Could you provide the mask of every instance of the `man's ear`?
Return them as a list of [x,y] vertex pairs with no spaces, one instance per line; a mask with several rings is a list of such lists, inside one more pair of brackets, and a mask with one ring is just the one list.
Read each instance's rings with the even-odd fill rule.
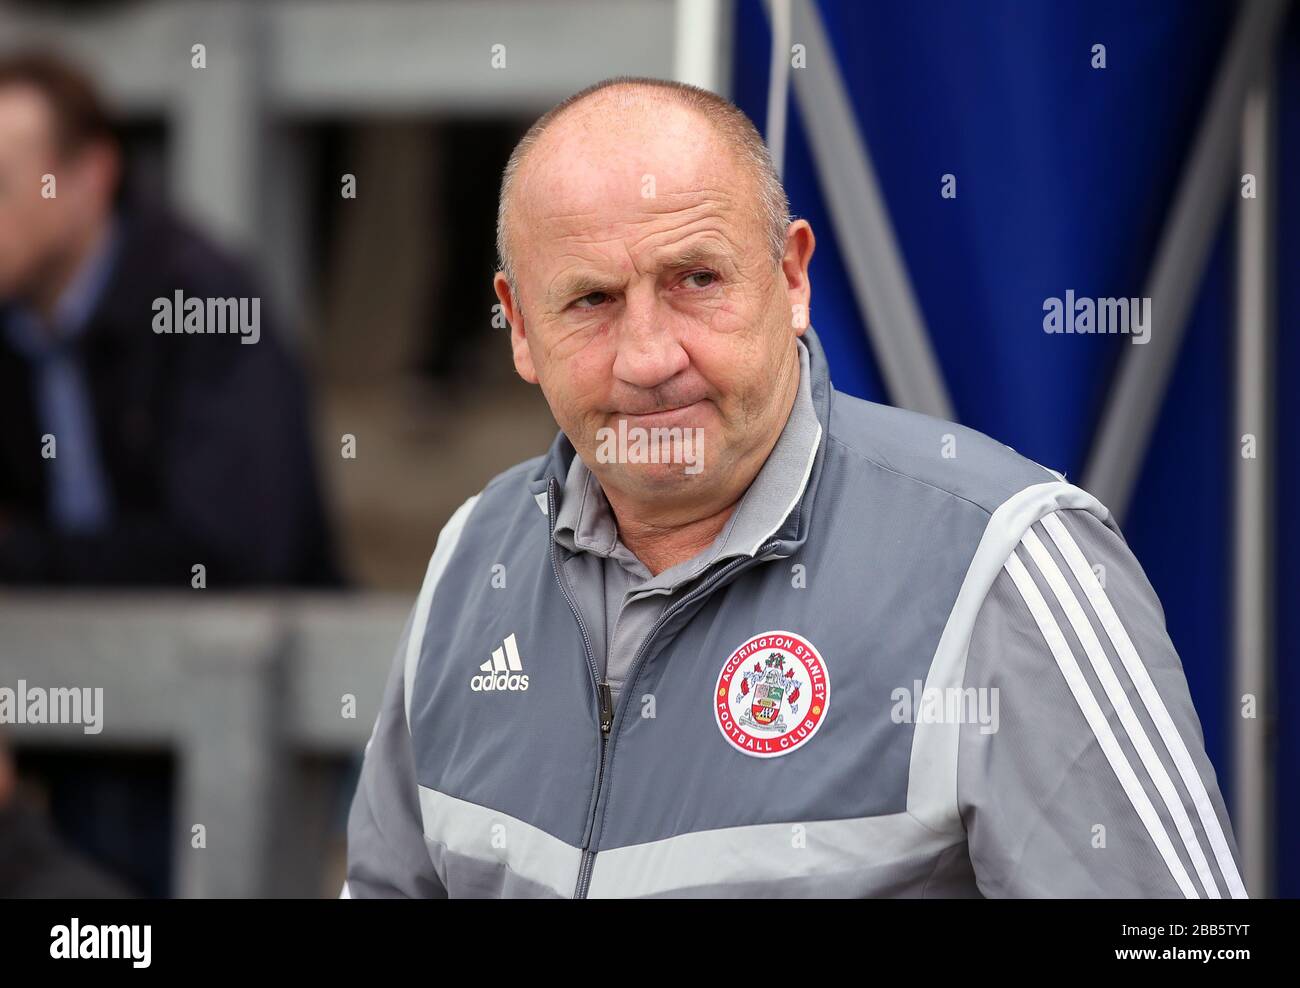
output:
[[527,340],[522,310],[503,272],[498,271],[494,278],[494,289],[510,326],[512,354],[517,373],[522,379],[531,384],[539,383]]
[[804,318],[794,326],[796,335],[802,336],[807,326],[811,294],[809,266],[815,247],[815,237],[811,226],[805,219],[797,219],[787,229],[785,250],[781,263],[782,274],[792,312],[802,312]]

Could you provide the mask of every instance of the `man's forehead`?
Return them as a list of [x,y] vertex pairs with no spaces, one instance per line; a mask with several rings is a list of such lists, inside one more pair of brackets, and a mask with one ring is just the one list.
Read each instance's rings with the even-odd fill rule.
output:
[[48,146],[53,140],[51,111],[45,98],[37,88],[24,84],[0,85],[0,131],[4,136],[6,143],[13,142],[15,146],[20,142],[25,149],[35,145]]
[[655,229],[670,230],[711,217],[724,226],[740,222],[741,203],[733,190],[717,185],[699,185],[684,187],[656,188],[653,195],[642,195],[638,187],[629,188],[618,180],[584,186],[541,198],[529,212],[528,226],[531,237],[541,240],[579,239],[586,240],[651,236]]
[[675,160],[631,152],[594,158],[583,155],[568,157],[561,147],[554,160],[558,167],[539,169],[517,203],[517,216],[528,245],[543,258],[558,248],[570,250],[585,244],[596,248],[611,241],[624,241],[626,246],[652,250],[662,237],[670,239],[694,225],[706,224],[739,240],[747,215],[744,206],[745,181],[704,160],[705,156],[684,155]]
[[524,165],[518,205],[540,219],[563,219],[570,216],[597,215],[610,210],[632,210],[653,215],[711,197],[724,206],[737,184],[738,163],[717,133],[699,114],[684,107],[650,100],[632,105],[578,107],[554,123],[533,148]]

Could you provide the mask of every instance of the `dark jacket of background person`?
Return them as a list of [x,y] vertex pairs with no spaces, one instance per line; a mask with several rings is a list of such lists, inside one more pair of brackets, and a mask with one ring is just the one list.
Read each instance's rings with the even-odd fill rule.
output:
[[336,582],[330,539],[315,476],[303,378],[275,332],[266,298],[262,300],[260,340],[249,346],[238,335],[158,334],[153,331],[154,298],[172,299],[178,289],[188,298],[258,297],[260,291],[240,265],[198,233],[157,208],[128,210],[118,217],[120,236],[114,269],[84,331],[75,342],[90,398],[100,461],[113,508],[109,525],[95,534],[71,535],[59,532],[50,521],[47,475],[30,365],[0,334],[0,582],[190,585],[192,566],[204,563],[208,587],[269,583],[328,584]]
[[0,898],[132,898],[131,890],[64,845],[44,818],[18,800],[0,806]]

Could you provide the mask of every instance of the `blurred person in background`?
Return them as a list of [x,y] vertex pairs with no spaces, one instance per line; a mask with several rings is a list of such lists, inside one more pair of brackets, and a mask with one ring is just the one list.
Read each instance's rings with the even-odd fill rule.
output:
[[62,844],[47,819],[20,797],[13,762],[4,737],[0,733],[0,898],[122,898],[131,894],[129,889]]
[[44,52],[0,57],[0,583],[163,584],[187,587],[195,564],[205,565],[207,586],[335,583],[332,549],[315,475],[302,378],[261,306],[258,342],[211,333],[161,335],[153,329],[155,299],[254,299],[261,291],[238,261],[158,206],[121,194],[122,155],[111,124],[92,83],[79,70]]

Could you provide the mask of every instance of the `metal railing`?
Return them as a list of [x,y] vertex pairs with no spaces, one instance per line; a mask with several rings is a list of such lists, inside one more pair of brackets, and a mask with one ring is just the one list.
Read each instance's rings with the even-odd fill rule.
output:
[[[0,593],[0,687],[18,687],[103,689],[102,731],[88,735],[81,724],[5,724],[14,746],[65,747],[94,754],[148,748],[172,752],[177,770],[173,854],[174,894],[183,897],[265,896],[291,891],[275,880],[285,848],[294,846],[296,833],[320,824],[321,801],[309,806],[294,797],[293,766],[302,756],[360,754],[369,736],[393,654],[412,601],[405,597],[369,595],[211,595],[205,590],[187,594]],[[194,847],[195,826],[202,826],[205,847]]]

